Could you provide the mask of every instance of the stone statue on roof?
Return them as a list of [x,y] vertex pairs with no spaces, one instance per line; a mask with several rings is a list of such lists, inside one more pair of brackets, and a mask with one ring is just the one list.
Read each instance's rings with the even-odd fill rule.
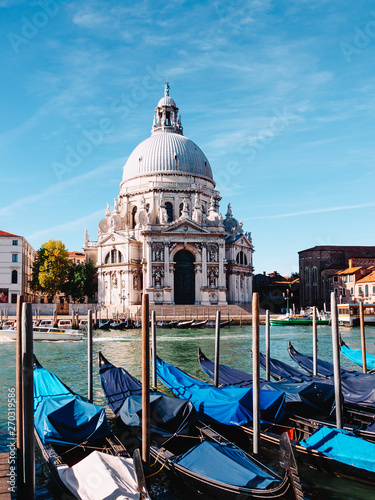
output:
[[165,85],[165,96],[169,96],[170,87],[168,82],[166,82]]

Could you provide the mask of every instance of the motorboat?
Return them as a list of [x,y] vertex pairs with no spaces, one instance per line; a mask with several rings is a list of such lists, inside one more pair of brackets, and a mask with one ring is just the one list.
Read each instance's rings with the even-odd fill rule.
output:
[[[46,341],[73,341],[82,340],[83,336],[83,332],[80,332],[77,330],[61,328],[45,327],[39,326],[33,328],[33,340]],[[5,336],[15,341],[17,337],[17,333],[16,329],[11,329],[7,330],[0,330],[0,336]]]

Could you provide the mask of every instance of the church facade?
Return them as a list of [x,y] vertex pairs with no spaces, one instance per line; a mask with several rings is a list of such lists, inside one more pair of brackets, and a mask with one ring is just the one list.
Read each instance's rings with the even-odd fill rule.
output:
[[182,124],[175,101],[169,95],[169,85],[165,84],[165,96],[160,100],[155,110],[151,136],[139,144],[130,155],[123,169],[123,175],[119,194],[112,207],[108,203],[105,217],[99,222],[97,241],[90,241],[86,230],[84,241],[84,251],[96,264],[98,271],[98,301],[100,306],[112,306],[123,307],[141,303],[142,292],[148,292],[151,304],[176,304],[225,305],[229,303],[251,303],[253,270],[252,261],[253,246],[250,233],[244,233],[241,222],[234,218],[229,204],[225,218],[219,212],[220,193],[216,189],[210,164],[204,153],[195,143],[184,136]]

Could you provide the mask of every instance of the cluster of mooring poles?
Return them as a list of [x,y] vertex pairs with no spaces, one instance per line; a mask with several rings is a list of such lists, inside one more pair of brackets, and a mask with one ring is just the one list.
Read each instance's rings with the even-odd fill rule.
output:
[[[23,297],[19,295],[17,303],[16,381],[17,405],[17,484],[18,498],[25,500],[34,499],[35,493],[34,413],[33,388],[33,337],[32,304],[23,302]],[[157,388],[156,361],[156,314],[153,310],[150,320],[149,295],[145,293],[142,298],[142,460],[148,466],[150,461],[150,323],[152,335],[152,385]],[[253,391],[253,453],[258,455],[260,444],[260,374],[259,351],[259,293],[253,293],[252,310]],[[342,428],[342,410],[343,400],[341,390],[340,346],[337,305],[335,293],[331,292],[331,318],[336,414],[336,428]],[[87,319],[87,347],[88,401],[93,402],[93,324],[92,311],[89,309]],[[220,322],[221,318],[220,311],[216,311],[214,386],[219,387]],[[270,315],[267,309],[265,329],[266,367],[266,379],[270,381]],[[317,311],[315,306],[313,312],[313,374],[317,376],[317,354],[318,350],[317,327]],[[360,302],[360,321],[363,364],[363,372],[366,373],[366,354],[363,304]]]

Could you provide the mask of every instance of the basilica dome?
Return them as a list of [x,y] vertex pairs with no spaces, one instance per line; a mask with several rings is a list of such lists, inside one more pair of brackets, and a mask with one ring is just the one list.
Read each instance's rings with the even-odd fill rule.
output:
[[210,164],[204,153],[195,143],[184,136],[180,116],[178,119],[178,109],[175,102],[169,95],[169,87],[166,83],[165,94],[156,107],[151,136],[139,144],[130,155],[123,169],[123,182],[140,176],[164,173],[167,174],[182,173],[201,176],[213,180],[212,172]]

